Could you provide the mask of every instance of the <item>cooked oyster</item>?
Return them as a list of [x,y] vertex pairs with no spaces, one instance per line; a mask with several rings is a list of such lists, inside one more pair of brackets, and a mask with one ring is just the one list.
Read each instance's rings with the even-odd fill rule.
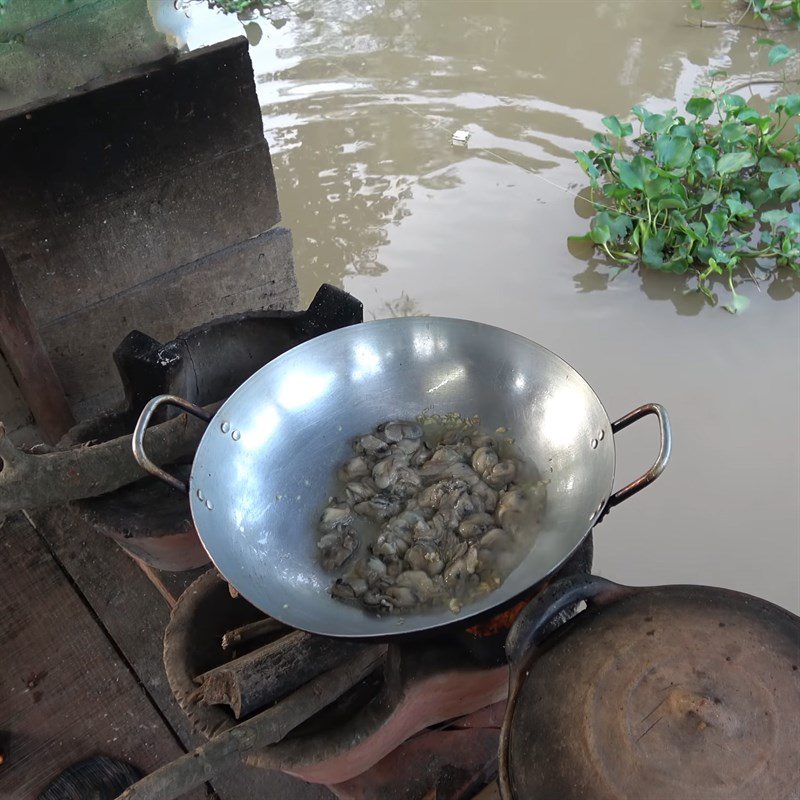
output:
[[[344,490],[322,511],[318,525],[320,560],[325,569],[334,570],[349,565],[331,586],[331,596],[382,612],[403,612],[425,605],[445,603],[456,613],[466,602],[497,587],[519,562],[521,547],[544,506],[545,484],[519,484],[523,464],[514,458],[503,458],[494,438],[475,431],[473,421],[443,431],[437,444],[425,441],[423,427],[414,421],[391,420],[353,442],[355,454],[337,471]],[[374,533],[365,532],[361,557],[351,559],[359,547],[359,532],[367,519]]]

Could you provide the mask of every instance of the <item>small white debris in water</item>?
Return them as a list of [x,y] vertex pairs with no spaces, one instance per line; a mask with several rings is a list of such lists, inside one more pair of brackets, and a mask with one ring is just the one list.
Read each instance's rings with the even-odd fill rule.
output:
[[279,494],[275,495],[276,501],[281,501],[283,496]]
[[310,481],[307,479],[304,480],[304,485],[306,486],[310,486]]
[[339,433],[340,432],[344,429],[343,428],[340,424],[337,429]]
[[505,433],[507,432],[507,428],[501,426],[496,429],[496,433]]
[[296,501],[300,501],[301,499],[301,495],[297,495],[296,497]]
[[284,609],[288,609],[289,608],[289,604],[287,603],[288,604],[283,604],[282,608]]
[[452,135],[451,143],[456,146],[466,147],[468,143],[469,139],[471,135],[469,131],[462,129],[460,129],[455,132]]

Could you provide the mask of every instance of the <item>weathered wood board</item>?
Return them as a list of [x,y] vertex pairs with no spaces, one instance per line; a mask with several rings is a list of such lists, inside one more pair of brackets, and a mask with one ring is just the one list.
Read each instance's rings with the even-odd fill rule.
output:
[[17,386],[16,382],[2,353],[0,353],[0,407],[3,411],[0,415],[8,430],[18,430],[33,423],[32,415]]
[[[9,518],[0,530],[0,665],[0,724],[5,762],[0,768],[0,796],[9,800],[31,800],[66,766],[92,755],[103,754],[125,760],[146,772],[182,754],[182,748],[97,622],[32,526],[21,516]],[[187,795],[194,800],[206,797],[204,788]]]
[[[128,331],[136,327],[162,340],[221,315],[263,308],[293,309],[298,303],[289,232],[274,228],[281,216],[246,40],[242,38],[140,68],[123,81],[111,74],[109,84],[0,121],[0,145],[7,155],[0,185],[0,244],[7,256],[24,301],[40,331],[74,413],[82,418],[110,408],[121,396],[110,353]],[[0,394],[0,419],[18,420],[20,403],[14,386],[6,384]]]
[[56,444],[75,423],[60,381],[55,372],[39,333],[28,312],[2,249],[0,249],[0,349],[45,441],[50,444]]
[[165,35],[154,29],[147,2],[132,0],[14,0],[6,5],[0,19],[0,36],[5,44],[0,49],[0,117],[18,107],[36,104],[82,86],[102,76],[111,76],[144,62],[151,62],[172,52]]
[[[170,616],[167,603],[134,562],[114,543],[103,537],[94,536],[79,524],[78,517],[60,508],[32,515],[40,535],[46,540],[99,619],[187,749],[199,744],[204,740],[192,732],[188,720],[175,701],[167,682],[162,660],[163,633]],[[332,796],[324,787],[308,784],[284,774],[247,766],[240,766],[213,779],[211,783],[220,800],[248,800],[271,797],[283,797],[295,800],[323,800]],[[171,592],[178,595],[196,573],[158,573]]]
[[130,330],[139,329],[160,341],[169,341],[181,332],[208,320],[253,309],[287,309],[296,307],[298,299],[293,263],[291,233],[279,227],[258,236],[132,287],[108,301],[99,302],[39,329],[77,417],[85,418],[121,400],[124,393],[112,360],[112,351]]

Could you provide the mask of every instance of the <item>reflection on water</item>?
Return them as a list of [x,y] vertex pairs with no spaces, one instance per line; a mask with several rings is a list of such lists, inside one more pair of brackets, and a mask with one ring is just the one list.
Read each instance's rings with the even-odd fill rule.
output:
[[416,316],[428,316],[421,311],[417,301],[412,298],[403,290],[399,297],[383,301],[385,302],[376,311],[372,311],[371,315],[373,319],[393,317],[392,318]]
[[[266,134],[273,152],[284,221],[293,231],[299,283],[306,302],[324,280],[342,286],[363,300],[368,317],[427,313],[469,318],[507,328],[538,341],[562,355],[587,377],[614,418],[647,400],[664,403],[672,416],[676,442],[670,467],[654,485],[614,510],[596,531],[597,569],[610,577],[634,583],[697,581],[752,591],[796,610],[800,609],[799,406],[798,372],[800,328],[796,279],[781,273],[759,292],[750,287],[751,306],[741,318],[706,308],[678,279],[658,274],[615,273],[592,255],[568,249],[566,237],[586,231],[578,195],[585,183],[570,151],[584,147],[606,114],[625,115],[636,102],[660,111],[686,100],[711,67],[729,70],[732,85],[767,67],[759,31],[740,27],[692,28],[686,21],[699,16],[680,0],[484,2],[480,0],[298,0],[293,9],[314,12],[310,20],[291,15],[279,31],[264,23],[261,42],[251,49]],[[657,452],[657,431],[645,424],[618,437],[618,486],[646,470]],[[704,0],[702,18],[721,19],[731,10],[729,4]],[[472,133],[468,148],[451,146],[451,133],[460,128]],[[197,41],[214,26],[207,20],[192,30]],[[751,89],[769,99],[776,87],[758,84]]]

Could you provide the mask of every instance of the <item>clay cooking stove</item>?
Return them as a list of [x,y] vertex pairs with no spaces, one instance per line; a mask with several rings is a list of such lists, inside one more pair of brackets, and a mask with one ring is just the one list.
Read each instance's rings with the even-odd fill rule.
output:
[[[292,693],[307,681],[318,680],[323,696],[328,689],[324,676],[347,672],[346,691],[331,689],[323,710],[297,724],[282,741],[247,755],[248,764],[282,771],[310,782],[325,784],[340,798],[431,798],[455,800],[474,796],[496,776],[499,738],[508,686],[508,669],[503,648],[506,633],[527,600],[478,625],[424,638],[411,638],[395,644],[365,644],[325,638],[279,626],[240,597],[232,596],[228,584],[212,569],[193,583],[181,596],[165,635],[165,666],[172,691],[197,731],[210,738],[267,707],[291,712]],[[591,571],[592,543],[591,536],[559,572],[558,577]]]
[[[428,797],[441,799],[471,797],[495,778],[499,737],[508,685],[508,669],[503,648],[506,634],[526,600],[475,627],[390,644],[361,644],[315,636],[278,625],[233,592],[213,568],[194,581],[179,598],[165,636],[165,668],[175,698],[200,734],[211,738],[268,707],[289,711],[294,691],[316,680],[327,706],[318,713],[294,718],[290,734],[272,746],[251,752],[246,759],[252,765],[281,770],[310,782],[325,784],[340,798]],[[319,334],[364,321],[361,303],[342,291],[324,284],[305,313],[255,312],[213,321],[162,345],[140,331],[130,332],[113,354],[127,396],[124,410],[79,424],[69,433],[65,444],[104,440],[130,432],[145,403],[156,394],[177,394],[200,406],[223,400],[257,369],[286,350]],[[112,493],[75,503],[75,510],[89,527],[111,538],[146,566],[176,572],[204,566],[209,560],[195,533],[186,498],[154,479],[146,478]],[[556,576],[590,572],[592,557],[591,536]],[[189,465],[171,465],[171,471],[188,478]]]

